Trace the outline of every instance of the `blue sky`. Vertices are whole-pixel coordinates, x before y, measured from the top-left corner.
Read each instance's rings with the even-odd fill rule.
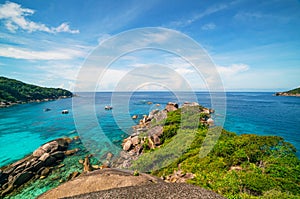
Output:
[[[219,72],[226,90],[231,91],[275,91],[287,90],[300,86],[300,2],[292,0],[279,0],[259,1],[247,0],[225,1],[197,1],[193,0],[179,1],[168,0],[120,1],[87,0],[87,1],[61,0],[4,1],[0,0],[0,75],[43,86],[60,87],[72,89],[78,73],[86,58],[102,41],[124,31],[136,28],[151,27],[162,27],[177,30],[187,35],[199,43],[207,52],[215,64]],[[142,64],[153,64],[176,65],[176,70],[196,85],[196,89],[203,90],[203,86],[197,84],[198,80],[189,76],[189,70],[180,59],[171,56],[159,55],[154,51],[133,53],[113,64],[98,90],[113,90],[115,85],[124,74],[130,70],[131,66],[138,66]]]

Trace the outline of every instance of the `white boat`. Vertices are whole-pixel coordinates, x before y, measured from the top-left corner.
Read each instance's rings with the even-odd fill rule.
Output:
[[[67,110],[62,110],[62,114],[68,114],[70,112]]]
[[[105,110],[110,110],[114,107],[108,105],[106,107],[105,105]]]

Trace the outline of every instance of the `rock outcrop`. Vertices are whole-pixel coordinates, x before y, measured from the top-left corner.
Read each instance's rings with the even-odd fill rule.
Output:
[[[170,102],[166,105],[165,110],[168,112],[174,111],[178,109],[178,104],[176,103]]]
[[[162,177],[163,180],[167,182],[176,183],[185,183],[187,180],[192,179],[196,176],[192,173],[186,173],[179,169],[178,171],[174,171],[172,175],[169,175],[165,177]]]
[[[112,163],[112,167],[123,168],[128,168],[131,166],[131,162],[135,160],[142,154],[145,149],[154,149],[158,147],[163,143],[161,139],[164,131],[163,129],[164,121],[167,117],[168,112],[176,111],[180,108],[177,103],[169,102],[166,106],[164,110],[155,110],[151,111],[148,115],[144,115],[140,121],[138,125],[132,127],[134,132],[128,137],[124,139],[122,144],[123,152],[120,153],[120,158],[116,160]],[[213,126],[214,122],[210,115],[214,112],[212,109],[205,108],[201,106],[195,102],[185,102],[181,108],[182,113],[189,111],[197,111],[200,115],[200,122],[208,126]]]
[[[38,197],[38,199],[66,198],[150,198],[200,198],[221,199],[225,198],[211,191],[206,190],[196,186],[182,183],[168,183],[156,177],[143,173],[139,173],[139,175],[134,175],[133,171],[114,169],[104,169],[102,170],[94,171],[74,179],[63,184],[58,187],[47,192]]]
[[[0,173],[0,196],[4,196],[33,178],[42,178],[48,175],[51,171],[51,167],[59,163],[65,157],[64,153],[67,149],[70,142],[70,138],[61,138],[49,142],[43,145],[37,149],[30,155],[12,164],[5,167],[1,168]]]

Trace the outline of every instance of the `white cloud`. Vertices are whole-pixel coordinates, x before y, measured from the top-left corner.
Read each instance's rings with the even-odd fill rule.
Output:
[[[114,90],[114,89],[120,80],[125,76],[128,71],[126,70],[125,70],[107,69],[101,79],[98,85],[97,89],[100,90]]]
[[[260,13],[258,13],[252,12],[253,13],[246,12],[239,12],[233,17],[236,19],[259,19],[263,17],[264,16]]]
[[[182,27],[187,26],[191,24],[200,19],[205,17],[223,10],[228,8],[230,5],[236,3],[234,2],[227,4],[220,4],[212,6],[208,8],[202,12],[199,13],[194,15],[188,19],[184,20],[175,21],[171,22],[170,26],[173,27]]]
[[[258,20],[271,21],[275,21],[278,23],[285,23],[289,21],[290,19],[290,17],[288,16],[283,16],[278,13],[277,15],[275,14],[267,14],[259,12],[245,12],[239,11],[234,17],[235,20],[244,21],[254,21]]]
[[[35,67],[40,70],[46,75],[48,79],[63,79],[67,80],[72,81],[76,80],[76,78],[78,71],[80,68],[80,63],[75,62],[71,63],[59,63],[54,61],[50,61],[45,64],[46,65],[40,66]]]
[[[20,4],[18,4],[11,2],[7,2],[4,4],[0,5],[0,20],[4,21],[4,24],[7,29],[11,32],[15,32],[19,29],[26,30],[24,31],[30,32],[41,31],[51,33],[67,32],[72,34],[79,33],[79,30],[71,30],[68,24],[69,23],[63,23],[57,27],[49,27],[44,24],[34,22],[28,19],[27,20],[27,16],[33,15],[35,12],[34,10],[26,8],[22,8]]]
[[[35,60],[67,60],[75,58],[79,56],[84,56],[85,54],[83,51],[71,49],[59,49],[48,51],[34,51],[27,49],[18,48],[14,47],[0,47],[0,56],[5,57],[18,59]]]
[[[181,75],[185,75],[190,74],[196,71],[191,69],[185,68],[178,68],[174,70],[176,71],[176,72]]]
[[[207,23],[209,24],[205,24],[200,28],[203,30],[212,30],[216,28],[216,25],[213,23]]]
[[[59,26],[55,28],[53,28],[54,32],[66,32],[70,33],[75,34],[79,33],[79,30],[71,30],[68,23],[64,22],[66,23],[63,23]]]
[[[217,69],[222,77],[231,77],[239,73],[244,72],[249,70],[249,66],[245,64],[233,64],[230,66],[217,66]]]

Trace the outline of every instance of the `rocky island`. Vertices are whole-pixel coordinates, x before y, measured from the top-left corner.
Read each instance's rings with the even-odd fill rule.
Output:
[[[300,97],[300,87],[298,88],[297,88],[284,92],[278,92],[274,94],[277,96],[293,96]]]
[[[3,107],[7,107],[16,104],[28,103],[33,102],[37,102],[48,101],[57,99],[62,98],[66,98],[71,97],[73,96],[72,92],[69,91],[64,89],[56,88],[47,88],[33,85],[22,82],[14,79],[10,79],[5,77],[0,77],[0,108]]]

